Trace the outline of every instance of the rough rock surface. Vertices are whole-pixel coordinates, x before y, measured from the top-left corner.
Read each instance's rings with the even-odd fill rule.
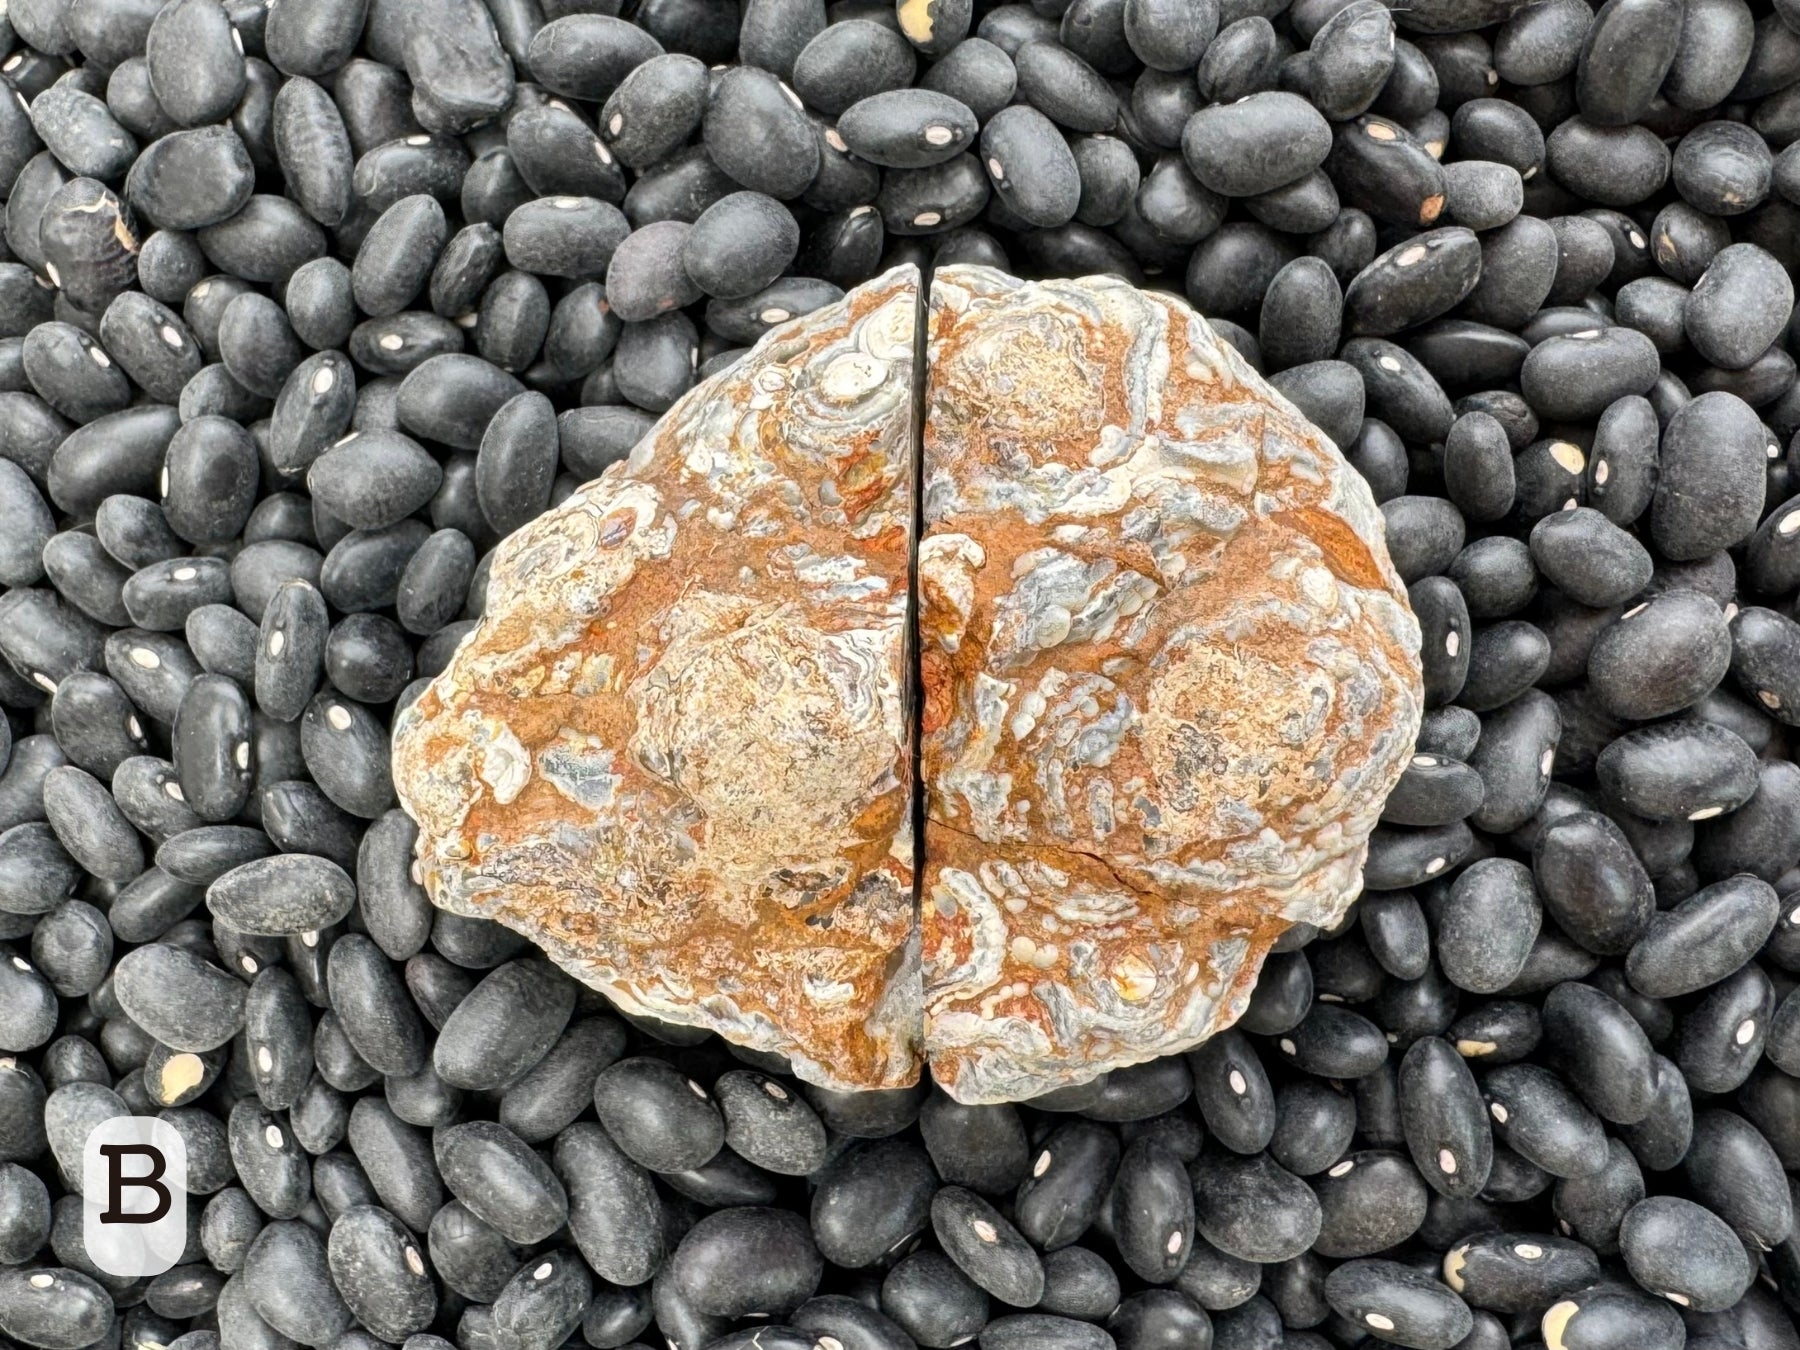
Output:
[[[419,874],[437,904],[514,926],[622,1007],[790,1057],[799,1076],[829,1087],[891,1087],[914,1081],[922,1061],[963,1102],[1019,1099],[1191,1045],[1237,1018],[1268,948],[1291,922],[1330,924],[1357,894],[1368,833],[1413,744],[1420,708],[1417,633],[1367,489],[1331,446],[1181,303],[1110,279],[1025,284],[984,268],[951,267],[935,275],[923,334],[916,272],[904,267],[771,334],[741,363],[686,395],[628,459],[500,546],[482,621],[435,683],[396,723],[394,781],[420,827]],[[915,713],[926,822],[918,861],[912,828]],[[923,529],[914,549],[914,444],[922,443]]]
[[[1330,925],[1359,891],[1367,837],[1412,747],[1419,720],[1418,629],[1382,543],[1382,520],[1365,485],[1332,447],[1181,302],[1106,279],[1025,284],[983,268],[939,272],[931,291],[924,443],[924,535],[918,551],[926,819],[922,898],[926,1046],[935,1078],[963,1101],[1014,1100],[1078,1081],[1076,1066],[1120,1067],[1184,1048],[1237,1019],[1269,946],[1291,922]]]
[[[919,1056],[906,630],[912,504],[916,272],[904,268],[866,285],[833,309],[773,331],[750,357],[686,395],[624,461],[503,542],[493,563],[484,620],[395,728],[395,787],[420,827],[420,877],[437,905],[513,926],[627,1011],[712,1029],[734,1041],[790,1056],[802,1077],[878,1087],[913,1081]]]

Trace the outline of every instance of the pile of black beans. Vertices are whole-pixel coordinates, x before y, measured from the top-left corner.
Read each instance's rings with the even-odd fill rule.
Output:
[[[0,18],[0,1050],[0,1350],[380,1350],[667,1346],[675,1350],[1311,1350],[1391,1344],[1421,1350],[1799,1350],[1800,996],[1800,399],[1793,275],[1800,260],[1800,0],[1074,0],[12,0]],[[675,399],[775,325],[902,261],[990,263],[1026,275],[1114,274],[1183,293],[1340,444],[1373,488],[1424,632],[1426,725],[1369,853],[1366,893],[1337,930],[1286,936],[1239,1027],[1197,1048],[1020,1106],[961,1107],[933,1090],[836,1095],[709,1037],[625,1020],[503,928],[434,911],[409,873],[414,829],[394,804],[387,729],[480,613],[494,543],[620,457]],[[190,1236],[180,1264],[150,1279],[107,1275],[83,1247],[80,1149],[96,1122],[154,1114],[186,1141]]]

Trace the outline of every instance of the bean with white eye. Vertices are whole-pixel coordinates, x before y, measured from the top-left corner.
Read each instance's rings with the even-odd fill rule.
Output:
[[[334,1283],[347,1305],[363,1325],[381,1334],[402,1339],[428,1326],[437,1309],[437,1296],[421,1241],[384,1208],[361,1204],[342,1213],[332,1225],[327,1244],[327,1256]]]

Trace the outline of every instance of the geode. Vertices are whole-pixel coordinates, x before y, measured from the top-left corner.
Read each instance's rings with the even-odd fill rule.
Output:
[[[437,905],[514,927],[628,1013],[701,1028],[789,1059],[800,1077],[836,1089],[914,1083],[922,1066],[964,1103],[1022,1099],[1193,1045],[1239,1016],[1268,948],[1293,923],[1333,925],[1358,893],[1369,834],[1410,753],[1421,709],[1418,633],[1369,492],[1332,445],[1180,301],[1108,278],[1032,283],[961,265],[937,271],[924,297],[915,270],[902,267],[767,335],[747,357],[686,395],[628,457],[496,549],[483,617],[433,684],[396,719],[393,770],[402,802],[419,824],[419,876]]]

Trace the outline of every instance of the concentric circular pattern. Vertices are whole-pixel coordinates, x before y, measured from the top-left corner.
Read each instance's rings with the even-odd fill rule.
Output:
[[[1053,0],[9,0],[0,25],[0,706],[0,1341],[49,1350],[107,1347],[595,1350],[1169,1349],[1797,1350],[1800,1271],[1791,1186],[1800,1163],[1800,460],[1792,281],[1800,244],[1800,9],[1783,0]],[[627,456],[666,410],[764,336],[896,268],[978,264],[1047,283],[1102,275],[1181,296],[1361,473],[1422,634],[1424,720],[1368,849],[1364,895],[1334,927],[1282,935],[1237,1026],[1201,1044],[1026,1103],[964,1106],[932,1088],[836,1093],[710,1034],[621,1014],[501,925],[430,906],[389,769],[393,723],[487,613],[495,547]],[[186,1139],[193,1234],[180,1265],[150,1280],[107,1276],[87,1256],[75,1184],[86,1131],[119,1113],[161,1116]],[[1000,441],[1083,405],[1073,377],[975,411]],[[727,820],[743,803],[697,759],[679,767]],[[1007,934],[1007,961],[1061,960],[1059,934]],[[801,783],[781,818],[818,825],[832,796]],[[1162,986],[1149,958],[1117,965],[1123,991]],[[680,719],[654,721],[653,749],[691,754]]]

